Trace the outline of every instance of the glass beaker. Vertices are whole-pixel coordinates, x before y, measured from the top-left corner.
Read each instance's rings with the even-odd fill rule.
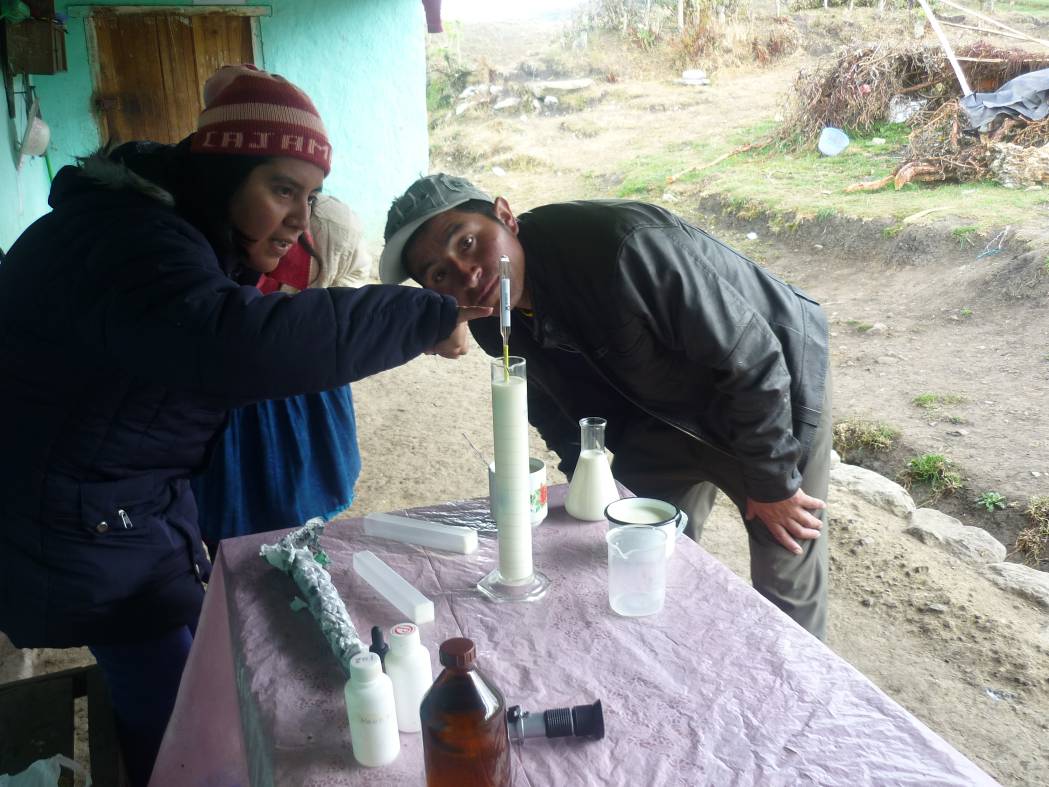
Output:
[[[662,609],[665,598],[666,574],[666,534],[659,529],[642,525],[622,525],[607,531],[609,599],[611,608],[619,615],[633,617],[655,614]]]
[[[565,511],[574,518],[586,521],[595,521],[603,519],[606,506],[621,497],[612,474],[605,451],[605,429],[607,420],[597,417],[586,417],[579,421],[581,432],[581,448],[579,458],[571,480],[565,503]]]

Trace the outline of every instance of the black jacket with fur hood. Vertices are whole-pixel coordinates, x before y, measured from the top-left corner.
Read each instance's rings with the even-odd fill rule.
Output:
[[[0,266],[0,406],[5,422],[0,460],[0,628],[19,647],[58,647],[142,640],[196,620],[209,567],[200,545],[195,506],[187,479],[201,464],[230,407],[243,403],[329,389],[402,364],[450,334],[458,319],[455,300],[416,288],[385,286],[309,290],[295,295],[266,295],[231,280],[205,236],[178,212],[163,184],[150,181],[112,157],[94,156],[79,167],[64,167],[55,179],[49,200],[53,210],[25,230]],[[137,154],[135,169],[144,174],[157,150]]]

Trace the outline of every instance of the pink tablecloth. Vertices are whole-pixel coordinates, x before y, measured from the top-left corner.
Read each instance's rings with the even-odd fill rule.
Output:
[[[818,641],[807,634],[692,541],[682,537],[668,569],[668,603],[659,615],[638,619],[619,618],[608,607],[604,523],[580,524],[563,513],[564,487],[551,489],[550,518],[535,532],[535,563],[553,581],[547,596],[538,603],[496,605],[482,599],[472,587],[495,563],[495,542],[484,538],[478,554],[459,556],[363,536],[359,519],[330,524],[322,543],[332,562],[328,567],[356,626],[365,636],[372,625],[391,626],[402,618],[351,570],[351,555],[362,548],[375,552],[436,603],[436,621],[421,628],[436,668],[437,645],[446,638],[466,635],[478,644],[481,665],[512,703],[533,711],[603,700],[607,736],[601,741],[531,739],[514,749],[514,785],[859,785],[863,784],[962,785],[995,784],[993,780]],[[342,691],[344,676],[308,612],[292,612],[293,582],[258,558],[259,545],[277,539],[273,533],[223,541],[198,633],[151,785],[424,785],[420,735],[403,734],[401,757],[385,769],[363,769],[352,757]],[[443,509],[478,507],[477,501],[411,511],[410,515],[435,518]]]

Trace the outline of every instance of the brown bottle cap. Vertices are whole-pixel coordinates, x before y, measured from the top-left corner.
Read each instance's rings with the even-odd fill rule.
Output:
[[[465,638],[452,638],[442,643],[439,650],[439,660],[442,666],[450,667],[463,668],[472,666],[476,657],[476,649],[472,640]]]

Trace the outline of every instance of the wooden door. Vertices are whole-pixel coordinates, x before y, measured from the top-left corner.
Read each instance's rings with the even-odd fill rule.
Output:
[[[204,82],[220,66],[226,64],[253,63],[251,17],[218,12],[186,15],[175,13],[119,13],[97,10],[92,14],[97,62],[94,104],[103,141],[123,142],[142,139],[168,143],[176,142],[194,131],[197,117],[203,109],[201,96]]]

